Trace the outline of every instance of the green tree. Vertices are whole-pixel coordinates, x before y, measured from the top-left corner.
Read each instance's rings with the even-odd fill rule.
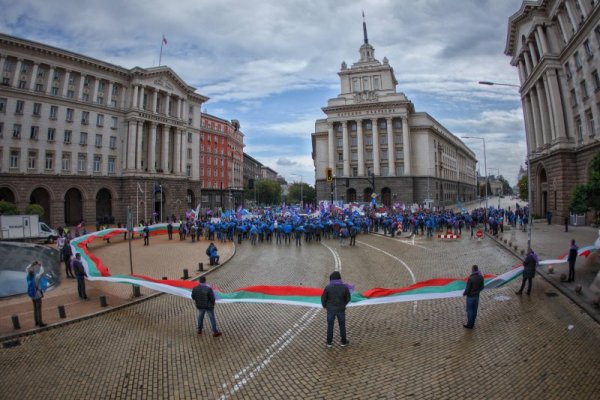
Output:
[[[259,204],[266,205],[273,205],[281,203],[281,187],[277,181],[271,180],[260,180],[255,182],[257,193],[257,200]]]
[[[502,193],[505,195],[511,195],[513,194],[513,190],[509,183],[504,177],[500,176],[499,175],[498,179],[502,184]]]
[[[588,203],[588,207],[595,210],[597,214],[600,210],[600,152],[594,156],[591,165],[590,178],[587,185]]]
[[[518,190],[519,198],[523,200],[528,199],[528,176],[524,174],[518,182]]]
[[[45,212],[43,207],[42,206],[38,204],[32,203],[27,206],[25,212],[26,215],[38,215],[39,217],[43,216]]]
[[[294,183],[288,187],[288,193],[287,202],[291,204],[296,203],[300,203],[301,195],[305,204],[314,204],[316,197],[315,189],[306,183]]]
[[[586,213],[589,209],[588,203],[589,201],[589,197],[587,187],[587,185],[576,185],[573,190],[569,206],[569,211],[576,214],[582,214]]]
[[[17,206],[13,203],[4,200],[0,200],[0,215],[17,215],[19,214]]]

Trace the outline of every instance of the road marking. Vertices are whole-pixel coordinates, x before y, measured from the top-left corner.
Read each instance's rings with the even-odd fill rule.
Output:
[[[339,271],[341,274],[342,269],[342,265],[340,256],[337,252],[337,250],[321,242],[321,244],[327,248],[332,254],[334,258],[334,262],[335,264],[334,269],[335,271]]]
[[[412,283],[415,284],[416,282],[416,278],[413,272],[409,266],[402,260],[386,251],[361,241],[358,241],[358,243],[365,245],[383,253],[384,254],[396,260],[402,264],[409,273],[412,279]],[[417,305],[417,301],[414,301],[413,308],[413,313],[417,312],[416,311]]]
[[[256,360],[240,370],[233,377],[234,384],[223,383],[222,387],[225,391],[231,384],[231,389],[229,389],[228,394],[221,395],[220,399],[223,400],[227,399],[239,391],[254,378],[264,369],[265,369],[275,356],[289,345],[293,340],[297,336],[309,325],[321,309],[311,309],[304,314],[295,324],[278,338],[267,348],[263,352]]]
[[[400,238],[392,238],[384,235],[380,235],[380,237],[387,238],[385,239],[392,240],[405,244],[410,245],[421,248],[421,249],[428,250],[428,248],[417,244],[415,244],[415,235],[411,235],[411,237],[408,237],[412,240],[403,240]]]

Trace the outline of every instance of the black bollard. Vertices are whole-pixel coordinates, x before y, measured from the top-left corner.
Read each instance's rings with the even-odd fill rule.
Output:
[[[198,271],[204,271],[203,267],[203,263],[201,261],[198,265],[198,269],[199,267]]]
[[[99,297],[100,302],[100,306],[102,307],[106,307],[107,305],[107,301],[106,296],[103,295]]]
[[[58,308],[58,313],[60,318],[62,319],[66,318],[66,313],[64,305],[59,305]]]
[[[16,330],[20,329],[21,328],[20,325],[18,315],[14,315],[10,318],[12,319],[13,328]]]
[[[185,279],[189,279],[189,273],[188,269],[183,269],[183,275],[182,279],[187,280]]]
[[[162,280],[168,280],[168,277],[164,276],[163,275]]]
[[[141,296],[140,287],[139,285],[133,285],[133,296],[135,297],[139,297]]]

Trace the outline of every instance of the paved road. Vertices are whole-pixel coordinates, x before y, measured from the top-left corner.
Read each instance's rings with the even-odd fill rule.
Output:
[[[287,305],[230,304],[217,306],[217,320],[225,335],[219,338],[195,335],[195,308],[190,300],[164,295],[118,311],[20,339],[20,346],[0,349],[0,398],[88,398],[279,398],[284,399],[391,398],[502,398],[525,397],[594,399],[600,391],[599,325],[551,286],[538,277],[531,297],[515,297],[514,291],[519,282],[483,294],[476,329],[464,330],[464,298],[351,308],[347,314],[350,346],[341,349],[337,332],[332,350],[325,347],[325,311]],[[417,238],[414,242],[372,235],[359,237],[357,248],[341,247],[334,240],[300,247],[242,244],[231,262],[208,275],[208,280],[226,291],[256,283],[325,286],[329,274],[338,265],[344,279],[355,284],[358,291],[374,287],[396,287],[435,277],[467,276],[471,264],[478,263],[485,273],[501,273],[518,261],[515,257],[489,240],[462,239],[456,243]],[[165,258],[172,247],[150,246]],[[111,246],[115,258],[126,246]]]

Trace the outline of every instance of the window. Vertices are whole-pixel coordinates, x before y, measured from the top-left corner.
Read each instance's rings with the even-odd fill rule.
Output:
[[[372,125],[371,121],[367,121],[365,124],[365,129],[369,130],[372,129]]]
[[[70,144],[71,142],[72,135],[72,131],[70,130],[65,130],[64,133],[64,137],[63,142],[66,144]]]
[[[54,159],[54,154],[50,152],[47,152],[45,155],[45,170],[51,170],[53,169]]]
[[[402,144],[403,142],[403,136],[401,135],[395,135],[395,144]]]
[[[58,91],[59,91],[58,87],[51,87],[51,93],[53,96],[57,96],[58,95]]]
[[[380,81],[378,76],[374,76],[376,77],[373,77],[373,89],[376,90],[380,89]]]
[[[80,139],[79,144],[82,145],[87,145],[87,132],[81,132],[80,135]]]
[[[571,104],[573,107],[577,105],[577,98],[576,94],[575,89],[571,89],[570,94],[571,92]]]
[[[71,154],[69,153],[63,153],[62,158],[61,167],[62,171],[70,171],[70,166]]]
[[[584,80],[580,82],[581,91],[583,99],[584,100],[588,98],[588,93],[587,86],[585,80]]]
[[[6,111],[7,98],[0,98],[0,113],[3,113],[3,115]]]
[[[83,93],[82,96],[82,101],[89,102],[90,98],[88,93]]]
[[[597,70],[596,70],[592,72],[592,76],[594,83],[594,91],[596,91],[600,90],[600,77]]]
[[[186,167],[186,175],[189,177],[193,176],[192,175],[192,166],[188,164]]]
[[[588,40],[585,40],[583,44],[585,52],[588,58],[594,57],[593,56],[592,50],[588,38]]]
[[[49,117],[50,119],[55,120],[57,119],[58,110],[58,106],[51,106],[50,108],[50,112]]]
[[[360,82],[359,78],[353,78],[352,81],[352,91],[355,92],[359,92],[360,90]]]
[[[343,157],[343,153],[338,153],[338,161],[344,161]]]
[[[371,160],[373,159],[373,155],[372,151],[365,151],[365,160]]]
[[[365,91],[370,90],[369,79],[368,77],[363,77],[363,91]]]
[[[568,80],[571,79],[572,75],[572,73],[570,67],[570,63],[568,62],[566,62],[564,66],[566,76]]]
[[[33,140],[38,140],[38,136],[39,128],[38,126],[31,126],[30,131],[30,139]]]
[[[116,149],[117,145],[117,137],[115,136],[110,136],[109,141],[109,145],[110,149]]]
[[[86,170],[86,155],[84,154],[79,154],[78,157],[78,171],[81,172],[85,172]]]
[[[387,144],[387,135],[379,135],[379,144],[383,145]]]
[[[29,170],[33,170],[36,169],[37,153],[34,151],[30,151],[28,154],[28,168]]]
[[[67,93],[67,98],[72,98],[70,99],[74,98],[74,91],[72,90],[68,90]]]
[[[372,146],[373,143],[372,136],[365,136],[365,145]]]
[[[108,165],[107,163],[108,169],[108,174],[115,173],[115,158],[113,157],[109,157],[108,160]]]
[[[583,128],[581,118],[577,117],[575,122],[576,128],[576,132],[578,144],[583,142]]]
[[[187,139],[188,143],[192,143],[192,139],[193,137],[191,132],[188,132],[187,135]]]
[[[380,155],[381,160],[388,160],[388,154],[387,150],[383,150]]]
[[[20,155],[18,150],[12,150],[10,153],[10,168],[13,169],[17,169],[19,166],[19,155]]]
[[[41,107],[42,107],[41,103],[34,103],[33,108],[33,115],[36,116],[40,116],[41,114]]]
[[[97,123],[96,123],[98,127],[103,127],[104,123],[104,115],[102,114],[98,114],[97,117]]]
[[[600,46],[600,25],[599,25],[597,26],[596,26],[595,30],[594,30],[597,42],[598,42],[599,48]]]
[[[13,138],[18,139],[20,139],[21,129],[21,124],[14,124],[13,127]]]
[[[44,91],[43,86],[43,85],[38,83],[38,84],[35,85],[35,91],[38,92],[42,92]]]
[[[104,103],[103,97],[99,96],[98,98],[97,96],[97,103],[101,105]]]
[[[357,146],[357,137],[353,136],[351,138],[351,146]]]
[[[48,128],[47,137],[48,142],[53,142],[55,139],[55,135],[56,129],[54,128]]]
[[[595,135],[595,123],[593,115],[590,109],[586,114],[586,116],[588,123],[588,133],[590,137],[594,137]]]
[[[104,92],[105,88],[105,83],[104,81],[100,81],[98,87],[99,92]]]
[[[89,86],[90,82],[90,78],[86,76],[84,79],[84,86]]]
[[[190,160],[192,159],[192,149],[188,148],[187,151],[187,159]]]
[[[72,122],[73,120],[74,114],[74,110],[70,108],[67,108],[66,113],[66,121],[68,122]]]
[[[352,132],[356,132],[357,130],[357,124],[355,123],[351,123],[350,125],[350,129]]]
[[[338,138],[337,141],[337,147],[343,147],[343,140],[342,138]]]
[[[96,134],[95,137],[95,146],[97,147],[101,147],[102,145],[102,135],[100,134]]]
[[[81,123],[85,125],[87,125],[89,122],[89,112],[86,111],[82,111],[81,119]]]
[[[24,101],[20,100],[17,100],[16,105],[15,114],[19,114],[21,115],[23,114],[24,106]]]
[[[93,162],[93,172],[95,172],[97,173],[101,171],[101,156],[99,155],[94,155]]]
[[[116,85],[114,85],[112,89],[112,95],[115,96],[118,94],[118,86]]]
[[[578,51],[577,50],[574,54],[574,58],[575,62],[576,70],[578,70],[582,68],[582,64],[580,55]]]
[[[7,86],[11,85],[10,84],[10,78],[6,77],[3,77],[2,80],[2,85]]]
[[[404,159],[404,155],[403,150],[396,150],[395,154],[395,158],[398,160],[402,160]]]
[[[25,89],[27,85],[27,82],[24,80],[20,80],[19,83],[18,87],[21,89]]]
[[[117,129],[118,127],[118,117],[114,117],[114,115],[112,118],[112,122],[111,129]]]
[[[356,152],[352,152],[351,155],[351,160],[355,161],[358,160],[358,153]]]
[[[379,123],[379,129],[387,129],[387,121],[385,120],[380,120]]]
[[[4,126],[4,122],[0,122],[0,138],[3,138],[3,132]]]

